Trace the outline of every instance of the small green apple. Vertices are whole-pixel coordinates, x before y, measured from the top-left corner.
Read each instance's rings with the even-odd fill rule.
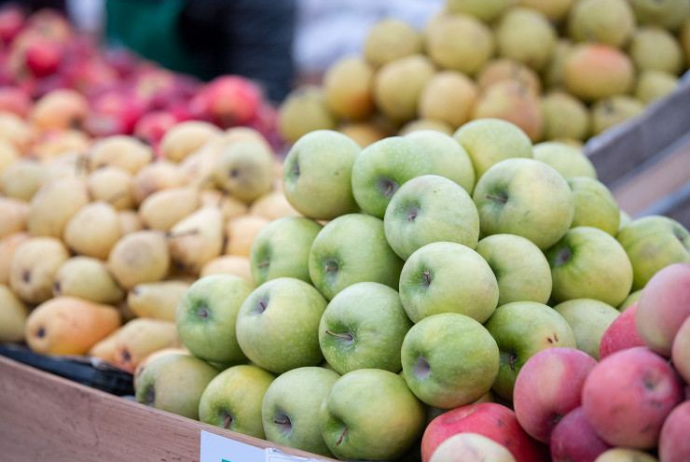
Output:
[[[436,314],[453,312],[468,316],[482,323],[490,317],[496,308],[499,296],[498,283],[489,265],[477,252],[461,244],[445,242],[437,242],[425,246],[413,253],[404,265],[400,278],[400,298],[408,316],[414,322],[418,322],[428,316]]]
[[[550,266],[541,250],[529,240],[520,236],[508,234],[498,234],[479,240],[476,250],[487,262],[496,276],[499,290],[498,306],[517,301],[531,301],[546,304],[550,298],[552,287],[552,282]]]
[[[273,381],[264,395],[262,407],[262,420],[267,440],[285,446],[323,455],[329,457],[330,453],[324,441],[319,428],[319,412],[322,402],[340,376],[333,371],[319,367],[305,367],[289,371],[281,375]]]
[[[433,175],[425,175],[413,179],[404,184],[393,197],[386,211],[384,222],[386,237],[393,250],[403,259],[407,259],[415,251],[427,244],[435,242],[455,242],[475,249],[479,236],[479,216],[473,200],[465,190],[447,178]]]
[[[633,290],[638,290],[643,288],[656,272],[667,266],[676,263],[690,263],[690,233],[683,225],[672,219],[661,216],[649,216],[635,220],[620,230],[617,238],[627,254],[633,266],[634,276]]]
[[[551,267],[553,283],[552,299],[557,303],[572,299],[589,298],[601,301],[613,306],[619,306],[630,292],[633,280],[633,268],[622,246],[611,236],[600,229],[589,227],[579,227],[569,230],[563,238],[545,253]]]
[[[424,429],[425,415],[424,407],[409,389],[401,376],[392,372],[375,369],[360,369],[346,374],[337,380],[322,403],[319,418],[321,433],[330,451],[340,460],[393,460],[403,455],[416,441]]]
[[[533,153],[531,140],[518,126],[506,121],[491,118],[473,121],[464,125],[457,130],[454,137],[469,155],[474,166],[477,180],[479,180],[489,168],[503,160],[511,158],[533,158]]]
[[[286,198],[294,208],[304,215],[311,218],[329,220],[343,214],[354,212],[357,208],[352,192],[351,177],[352,167],[361,149],[356,143],[344,134],[328,130],[317,130],[301,137],[292,147],[284,162],[283,187]]]
[[[574,215],[574,197],[565,179],[551,167],[541,162],[531,159],[509,159],[500,162],[490,168],[477,184],[473,197],[479,213],[482,235],[505,234],[515,234],[527,238],[543,250],[555,244],[569,229]]]
[[[595,167],[589,159],[580,149],[562,142],[549,141],[537,144],[533,147],[534,154],[534,158],[549,165],[553,168],[565,178],[568,179],[579,177],[597,178]]]
[[[255,289],[242,304],[237,318],[236,329],[237,340],[243,352],[255,364],[271,372],[280,373],[300,367],[315,366],[323,360],[318,341],[318,328],[320,320],[327,303],[323,297],[315,288],[301,280],[290,278],[279,278],[267,282]]]
[[[188,350],[196,356],[207,361],[229,364],[236,363],[246,360],[245,356],[242,352],[236,338],[235,329],[239,309],[252,290],[246,281],[236,276],[228,275],[210,275],[196,281],[187,291],[177,308],[176,321],[179,338]]]
[[[299,217],[286,217],[272,222],[261,230],[255,239],[251,249],[250,259],[252,276],[256,284],[260,285],[269,280],[284,277],[290,277],[302,280],[306,282],[311,282],[308,268],[309,254],[313,241],[322,228],[321,225],[310,219]]]
[[[615,308],[598,300],[586,299],[576,299],[567,301],[555,306],[554,309],[565,318],[573,331],[576,339],[578,349],[590,355],[595,359],[599,360],[599,354],[601,338],[606,330],[621,313]]]
[[[398,373],[401,369],[400,350],[404,339],[412,324],[405,313],[397,291],[385,285],[369,282],[362,282],[348,287],[334,297],[327,307],[321,319],[319,330],[319,341],[323,355],[333,369],[342,374],[358,369],[372,368],[386,370]]]
[[[642,290],[638,290],[629,294],[627,298],[625,299],[623,303],[618,306],[618,310],[621,312],[625,311],[634,304],[637,303],[642,293]]]
[[[448,313],[430,316],[417,323],[406,335],[402,348],[403,377],[414,394],[428,405],[444,409],[449,409],[472,403],[489,392],[498,374],[499,362],[499,352],[497,344],[485,327],[473,319],[456,313]]]
[[[500,351],[500,364],[497,378],[493,385],[493,391],[504,399],[512,400],[515,381],[523,365],[535,354],[545,349],[559,347],[576,348],[576,341],[573,331],[565,319],[557,312],[547,305],[534,302],[513,302],[499,307],[486,324],[486,327],[497,343]]]
[[[265,438],[262,417],[262,405],[265,393],[273,381],[275,376],[260,368],[252,365],[240,365],[229,368],[221,373],[211,381],[201,397],[199,405],[199,418],[203,422],[257,438]]]
[[[135,398],[137,402],[162,410],[197,420],[199,416],[199,404],[201,397],[209,382],[218,375],[219,371],[202,360],[185,354],[172,354],[163,356],[152,361],[146,366],[136,380]]]
[[[578,177],[567,180],[574,194],[575,206],[575,213],[571,227],[586,226],[594,227],[602,230],[615,237],[618,233],[620,220],[620,212],[616,201],[613,195],[605,185],[595,179],[583,177]]]
[[[329,300],[346,287],[359,282],[378,282],[394,288],[398,287],[399,276],[403,263],[386,241],[383,221],[371,216],[360,214],[350,214],[338,218],[328,223],[317,236],[310,251],[309,270],[314,286]]]

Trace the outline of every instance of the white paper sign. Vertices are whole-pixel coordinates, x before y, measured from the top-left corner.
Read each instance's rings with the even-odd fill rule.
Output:
[[[266,457],[264,449],[256,447],[227,438],[205,431],[201,431],[200,440],[200,462],[265,462]]]

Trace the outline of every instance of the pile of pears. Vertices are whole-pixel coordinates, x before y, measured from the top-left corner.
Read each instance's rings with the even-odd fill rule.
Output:
[[[45,131],[12,114],[0,114],[0,315],[0,342],[26,342],[34,352],[51,355],[92,355],[131,372],[152,352],[181,346],[174,320],[176,307],[190,285],[200,277],[211,274],[231,274],[252,282],[248,256],[255,236],[270,220],[297,214],[281,192],[281,166],[264,137],[250,128],[234,128],[223,131],[206,122],[190,121],[177,124],[164,135],[158,154],[137,138],[120,135],[94,140],[72,129],[52,135],[51,149],[45,149]]]
[[[397,19],[386,19],[373,26],[364,42],[362,56],[347,56],[334,63],[325,74],[322,87],[307,86],[296,89],[285,101],[280,112],[280,130],[287,141],[295,142],[306,133],[320,129],[338,129],[364,146],[397,133],[403,134],[422,129],[432,129],[451,134],[467,121],[482,118],[500,118],[516,124],[535,142],[552,140],[582,142],[624,121],[641,114],[647,106],[672,92],[678,84],[678,76],[690,65],[690,2],[686,0],[447,0],[443,11],[433,17],[422,32]]]

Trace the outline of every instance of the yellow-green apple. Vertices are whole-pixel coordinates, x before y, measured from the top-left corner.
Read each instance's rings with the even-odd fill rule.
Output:
[[[650,349],[664,356],[670,357],[674,339],[683,322],[690,317],[690,264],[674,264],[663,269],[656,273],[642,291],[636,315],[636,326],[640,335]]]
[[[437,448],[449,438],[457,434],[470,433],[480,434],[507,448],[511,453],[517,462],[545,462],[549,460],[547,452],[543,446],[529,436],[521,427],[513,411],[507,407],[496,403],[480,403],[460,407],[444,413],[433,420],[427,427],[422,438],[421,453],[423,462],[429,462]]]
[[[646,346],[636,327],[636,322],[637,304],[635,303],[617,317],[605,331],[601,338],[599,350],[599,359],[602,359],[611,354],[621,350],[642,346]]]
[[[395,60],[403,57],[419,53],[422,49],[422,41],[421,34],[416,29],[406,22],[397,19],[389,18],[381,21],[372,26],[365,40],[363,47],[364,56],[371,65],[378,67]]]
[[[413,179],[404,184],[394,196],[387,208],[384,218],[384,227],[387,240],[393,250],[403,259],[408,259],[412,253],[427,244],[435,242],[455,242],[475,249],[479,236],[479,217],[476,207],[469,194],[461,187],[449,179],[434,175],[425,175]]]
[[[690,6],[685,0],[631,0],[630,2],[637,20],[641,24],[645,24],[656,25],[674,31],[682,25],[684,20],[690,15]]]
[[[598,360],[601,340],[605,331],[615,320],[621,313],[613,307],[601,301],[589,299],[574,299],[558,304],[553,308],[564,317],[572,329],[575,336],[578,349]]]
[[[594,462],[659,462],[659,460],[650,454],[639,450],[624,448],[612,448],[599,455]]]
[[[562,142],[551,141],[537,144],[533,147],[534,158],[551,166],[566,179],[578,177],[587,177],[596,179],[597,175],[594,167],[590,160],[585,156],[581,150],[577,148]]]
[[[529,239],[541,249],[547,249],[563,237],[570,226],[574,215],[574,196],[564,178],[554,169],[545,163],[531,159],[507,159],[491,167],[480,179],[475,188],[473,197],[479,213],[482,236],[505,233],[519,235]]]
[[[257,438],[265,438],[262,417],[262,405],[265,393],[274,379],[273,375],[258,367],[251,365],[241,365],[228,368],[212,380],[202,394],[199,404],[199,419],[203,422]]]
[[[678,86],[679,80],[676,75],[660,71],[652,70],[642,71],[637,81],[634,94],[637,99],[648,105],[671,94]]]
[[[596,360],[583,352],[572,348],[553,348],[539,352],[525,363],[515,383],[513,402],[516,416],[523,429],[535,439],[548,444],[555,427],[565,415],[581,405],[581,392],[585,379],[596,364]]]
[[[541,98],[541,107],[543,114],[543,138],[549,140],[586,140],[589,134],[590,128],[590,115],[587,107],[578,99],[562,91],[555,90]],[[561,49],[562,45],[558,43],[557,50]],[[555,63],[555,58],[552,58],[551,62]]]
[[[674,263],[690,263],[690,234],[686,228],[675,220],[661,216],[649,216],[635,220],[620,230],[617,238],[625,250],[633,266],[634,274],[633,290],[642,289],[652,277],[661,269]]]
[[[676,334],[672,349],[672,360],[677,371],[684,380],[686,384],[690,384],[690,317],[687,317]]]
[[[362,214],[348,214],[340,217],[328,223],[319,233],[313,243],[309,259],[309,273],[314,286],[329,300],[342,290],[349,286],[359,282],[378,282],[394,288],[398,288],[399,278],[403,263],[391,248],[386,240],[383,221],[375,217]]]
[[[199,402],[202,394],[211,380],[218,375],[219,371],[202,360],[185,354],[170,354],[158,358],[148,363],[136,380],[135,395],[137,402],[193,419],[199,419]]]
[[[282,277],[290,277],[302,280],[306,282],[311,282],[309,274],[309,253],[314,240],[321,229],[321,225],[314,221],[303,217],[286,217],[272,222],[261,230],[254,240],[251,250],[250,257],[253,281],[258,285],[270,280]]]
[[[319,415],[319,424],[323,438],[330,451],[339,459],[348,460],[392,460],[404,455],[421,434],[423,430],[425,415],[424,407],[409,389],[401,376],[388,371],[373,369],[361,369],[347,373],[337,380],[322,403]]]
[[[624,0],[580,0],[573,5],[569,17],[568,25],[570,38],[578,42],[591,42],[600,43],[616,47],[624,47],[630,39],[635,29],[635,17],[629,4]]]
[[[683,386],[672,366],[665,359],[644,347],[637,347],[617,352],[601,360],[586,379],[583,389],[582,402],[587,419],[600,437],[610,445],[644,449],[650,449],[657,446],[660,432],[664,421],[672,410],[683,398]]]
[[[475,184],[475,172],[470,158],[465,149],[461,146],[450,136],[435,130],[418,130],[404,136],[404,138],[409,139],[422,148],[425,156],[429,157],[432,161],[435,174],[443,176],[453,181],[471,194]]]
[[[335,372],[321,367],[305,367],[289,371],[281,375],[272,382],[264,396],[262,406],[262,418],[265,435],[267,440],[278,444],[330,457],[330,452],[324,441],[320,431],[318,417],[321,404],[328,394],[334,384],[340,376]]]
[[[619,311],[623,312],[630,308],[632,305],[637,303],[642,293],[642,290],[636,290],[638,291],[631,292],[625,300],[618,307]]]
[[[442,443],[434,452],[429,462],[452,462],[456,461],[469,462],[481,462],[489,460],[493,462],[515,462],[515,458],[512,455],[505,447],[482,435],[473,433],[460,433],[449,438]]]
[[[405,337],[412,325],[405,313],[397,291],[382,284],[370,282],[361,282],[348,287],[334,297],[328,305],[321,319],[319,329],[319,341],[322,352],[326,360],[338,373],[342,374],[358,369],[382,369],[397,373],[402,368],[400,351]]]
[[[314,287],[303,281],[292,278],[279,278],[267,282],[255,289],[244,301],[237,316],[236,331],[237,340],[244,354],[255,364],[271,372],[280,373],[296,368],[317,365],[324,359],[319,347],[318,334],[319,322],[327,303],[323,297]]]
[[[490,28],[477,19],[466,15],[459,15],[439,14],[427,23],[424,32],[426,53],[437,66],[443,69],[456,71],[468,75],[475,75],[494,54],[495,46],[495,40]]]
[[[684,63],[683,51],[677,40],[669,31],[657,27],[648,26],[640,27],[634,34],[629,47],[628,52],[639,72],[652,71],[660,71],[665,72],[671,75],[676,75],[685,68]]]
[[[487,262],[475,251],[464,245],[450,242],[436,242],[425,246],[413,253],[405,263],[400,278],[400,298],[408,316],[414,322],[418,322],[428,316],[443,313],[459,313],[470,317],[481,323],[485,322],[492,314],[496,308],[499,296],[499,288],[496,278]]]
[[[577,227],[568,231],[563,238],[545,253],[552,270],[553,286],[552,299],[557,302],[580,298],[589,298],[601,301],[613,306],[617,306],[624,301],[631,289],[633,277],[632,266],[622,246],[611,236],[600,229],[589,227]]]
[[[485,238],[480,241],[475,249],[488,263],[495,275],[498,283],[499,295],[498,305],[519,301],[531,301],[546,304],[550,298],[552,287],[551,272],[549,264],[541,250],[529,240],[520,236],[509,234],[497,234]]]
[[[416,396],[428,405],[444,409],[450,409],[475,402],[490,390],[498,373],[499,363],[499,352],[496,342],[482,325],[470,317],[455,313],[446,313],[430,316],[418,322],[406,335],[401,349],[403,376],[409,387]]]
[[[550,449],[551,457],[553,462],[589,462],[593,461],[601,454],[608,450],[611,446],[604,441],[591,426],[585,414],[583,407],[580,406],[567,413],[558,423],[553,430],[550,442]]]
[[[473,16],[484,22],[490,22],[500,16],[512,3],[510,0],[450,0],[446,2],[446,7],[451,14],[461,14]]]
[[[552,22],[557,23],[566,18],[571,8],[574,0],[518,0],[520,5],[533,9],[542,13]]]
[[[677,406],[668,416],[662,428],[659,443],[659,457],[662,462],[687,462],[690,458],[690,440],[688,437],[688,430],[690,427],[690,401],[687,401]]]
[[[490,167],[503,160],[510,158],[533,158],[532,144],[528,136],[517,126],[509,122],[497,119],[481,119],[465,124],[455,132],[454,137],[469,155],[475,170],[478,181]]]
[[[486,328],[496,341],[500,351],[500,363],[498,375],[493,385],[493,391],[505,399],[512,400],[515,381],[523,365],[533,356],[543,350],[560,347],[576,348],[576,340],[571,328],[563,317],[549,306],[534,302],[513,302],[499,307],[486,324]]]
[[[594,101],[617,95],[625,94],[632,88],[634,81],[634,67],[632,62],[626,54],[616,48],[602,44],[588,43],[575,45],[565,56],[563,66],[563,82],[569,93],[587,102]]]
[[[180,340],[191,353],[204,360],[226,364],[235,364],[246,360],[246,356],[242,352],[236,338],[235,330],[238,313],[241,305],[253,289],[243,278],[229,275],[211,275],[200,279],[190,286],[178,306],[176,313],[176,322]]]
[[[554,27],[544,15],[537,11],[528,8],[516,7],[511,9],[501,18],[496,27],[495,31],[498,48],[498,54],[502,57],[509,58],[527,65],[536,71],[540,71],[547,65],[555,47],[558,38]]]
[[[571,227],[586,226],[598,228],[615,237],[619,231],[620,212],[614,196],[604,184],[593,178],[578,177],[567,180],[574,194],[575,202],[575,213]]]
[[[341,215],[357,211],[357,205],[352,194],[351,175],[353,164],[361,149],[355,142],[345,135],[329,130],[318,130],[302,137],[292,147],[285,160],[283,174],[283,188],[286,198],[297,211],[310,218],[329,220]]]

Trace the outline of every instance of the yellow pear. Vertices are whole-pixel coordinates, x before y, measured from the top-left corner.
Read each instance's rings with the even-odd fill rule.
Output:
[[[82,207],[71,219],[65,228],[64,235],[64,240],[68,247],[79,254],[106,260],[112,248],[122,235],[118,213],[114,207],[104,202],[93,202]]]
[[[156,231],[137,231],[124,236],[115,246],[110,253],[107,266],[120,286],[128,290],[141,283],[159,281],[164,279],[170,269],[170,255],[164,234]]]
[[[43,302],[51,298],[54,279],[59,268],[69,257],[68,251],[60,240],[48,237],[34,237],[21,244],[15,251],[10,270],[10,285],[12,289],[23,301],[34,304]]]
[[[114,365],[133,373],[138,364],[148,355],[162,349],[180,346],[175,322],[152,319],[141,318],[132,320],[119,329],[115,337]]]
[[[227,145],[246,141],[258,143],[264,145],[266,149],[271,150],[270,144],[262,134],[256,130],[248,127],[243,127],[233,127],[228,129],[223,133],[221,138],[223,143]]]
[[[29,314],[29,310],[6,285],[0,285],[0,342],[19,342],[24,340],[26,320]]]
[[[225,274],[234,275],[240,277],[253,286],[253,281],[251,271],[250,260],[246,257],[230,255],[225,255],[210,261],[202,268],[201,277],[217,274]]]
[[[10,280],[11,266],[12,260],[17,249],[20,245],[28,240],[30,236],[26,233],[15,233],[0,240],[0,284],[8,285]]]
[[[184,178],[177,165],[171,162],[163,161],[159,161],[150,164],[142,168],[135,177],[133,186],[135,202],[140,203],[152,194],[158,191],[177,187],[182,185]]]
[[[212,189],[208,189],[201,192],[201,202],[202,206],[215,206],[219,207],[223,215],[224,222],[225,221],[248,213],[248,206],[243,202],[218,190]]]
[[[47,173],[43,165],[33,160],[21,160],[6,167],[2,173],[1,183],[2,187],[2,193],[6,196],[27,201],[30,201],[46,180]]]
[[[59,269],[56,274],[53,286],[53,292],[56,297],[63,296],[73,296],[97,303],[116,304],[124,298],[124,293],[118,285],[102,261],[89,257],[73,257],[66,261]]]
[[[89,176],[87,182],[89,193],[94,200],[107,202],[114,206],[117,210],[123,210],[130,209],[134,206],[133,189],[133,177],[128,171],[115,167],[105,167],[92,172]]]
[[[27,221],[29,206],[26,202],[19,200],[0,196],[0,239],[12,234],[27,230]]]
[[[87,355],[109,363],[113,364],[115,360],[115,353],[117,330],[112,333],[92,346]]]
[[[196,152],[209,141],[216,139],[220,136],[221,131],[212,124],[200,121],[189,121],[178,124],[166,132],[161,141],[160,148],[162,155],[171,162],[181,162],[191,154]]]
[[[227,246],[224,254],[248,257],[250,255],[251,247],[255,238],[263,227],[269,224],[270,220],[262,217],[249,215],[236,218],[229,221],[225,228],[227,241]]]
[[[58,297],[39,305],[29,316],[26,327],[26,340],[30,348],[37,353],[53,355],[82,355],[89,351],[96,343],[106,337],[120,326],[120,314],[116,309],[110,306],[98,304],[71,297]]]
[[[177,267],[190,274],[198,274],[207,262],[217,257],[222,253],[223,243],[223,217],[221,211],[216,207],[204,207],[176,224],[171,230],[169,241],[170,254]]]
[[[146,198],[139,209],[139,215],[143,223],[150,229],[167,231],[183,219],[197,210],[200,204],[199,192],[195,188],[184,187],[182,188],[176,188],[159,191]]]
[[[47,236],[61,238],[68,222],[81,208],[89,202],[88,192],[84,181],[73,178],[62,178],[48,183],[41,188],[32,199],[28,219],[28,228],[31,234],[37,236]]]
[[[222,148],[213,174],[216,184],[231,195],[245,202],[251,202],[265,194],[271,190],[273,181],[273,153],[260,143],[244,141],[227,145]]]
[[[191,284],[181,281],[163,281],[163,282],[139,284],[130,291],[127,298],[127,304],[132,311],[138,316],[144,318],[151,318],[171,321],[175,321],[175,314],[178,304],[185,294]]]
[[[112,166],[121,168],[133,174],[135,174],[145,166],[151,162],[153,155],[151,148],[140,141],[133,137],[121,135],[117,135],[104,138],[94,144],[90,153],[90,166],[93,171],[103,167]]]
[[[31,142],[34,135],[29,124],[21,118],[14,114],[6,112],[2,112],[0,115],[0,138],[9,142],[15,146],[20,152],[24,152]]]
[[[179,167],[184,179],[184,183],[189,186],[200,188],[212,187],[214,185],[213,178],[213,173],[219,157],[222,144],[221,139],[212,140],[197,151],[190,155],[181,162]]]
[[[4,139],[0,139],[0,176],[5,169],[5,168],[14,163],[18,161],[21,156],[21,154],[14,145]]]
[[[282,192],[273,192],[263,196],[253,203],[250,209],[250,214],[273,220],[275,220],[280,218],[300,215],[290,204]]]
[[[32,145],[31,153],[37,157],[44,160],[58,158],[65,155],[73,153],[85,152],[89,149],[90,142],[88,137],[83,131],[70,129],[58,131],[44,132],[38,141]]]

